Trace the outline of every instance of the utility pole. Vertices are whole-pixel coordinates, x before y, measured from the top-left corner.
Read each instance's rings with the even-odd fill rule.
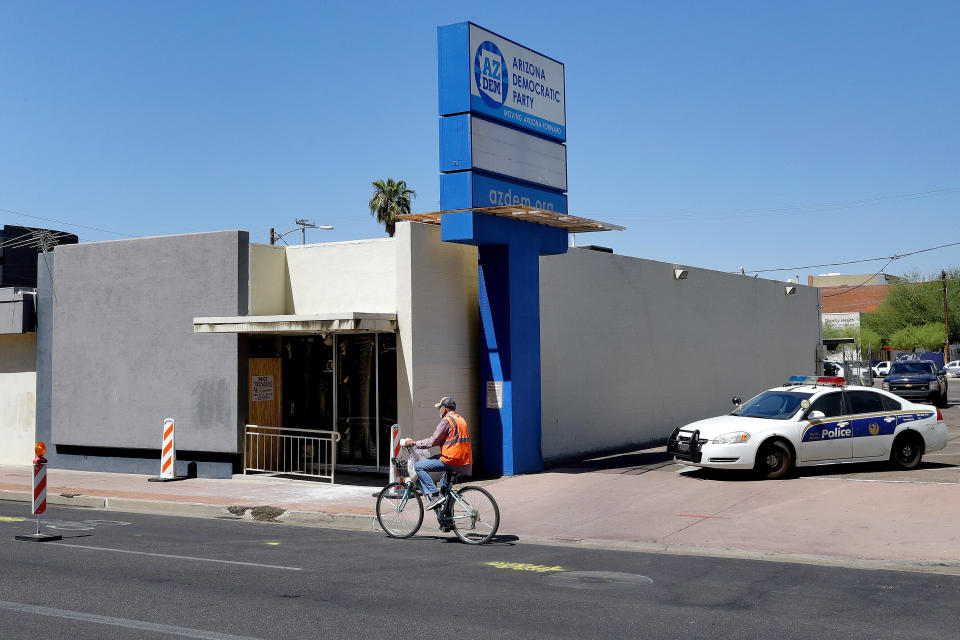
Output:
[[[275,228],[270,228],[270,245],[275,245],[276,239]]]
[[[950,361],[949,346],[949,334],[948,315],[947,296],[946,275],[945,270],[941,270],[942,291],[944,311],[945,340],[944,353],[944,365]]]

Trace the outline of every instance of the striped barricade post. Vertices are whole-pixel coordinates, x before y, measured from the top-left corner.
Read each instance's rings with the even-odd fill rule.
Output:
[[[36,457],[33,461],[32,506],[32,514],[37,516],[36,534],[14,536],[17,540],[32,541],[50,541],[63,539],[61,535],[54,535],[40,534],[40,514],[44,513],[46,509],[47,461],[44,457],[46,445],[41,441],[36,443],[35,449]]]
[[[394,461],[399,455],[401,447],[400,426],[395,423],[391,428],[391,454],[390,458],[389,479],[390,483],[401,481],[402,475],[398,472],[398,468]]]
[[[176,450],[174,444],[174,439],[175,421],[171,418],[166,418],[163,422],[162,454],[161,459],[161,477],[166,478],[171,478],[175,477],[176,458]]]
[[[155,477],[147,478],[151,482],[162,482],[186,479],[187,476],[176,476],[175,419],[166,417],[163,421],[162,436],[161,463],[161,473],[159,477]]]
[[[41,455],[33,459],[33,490],[32,513],[38,516],[46,511],[46,476],[47,475],[46,468],[47,460]]]

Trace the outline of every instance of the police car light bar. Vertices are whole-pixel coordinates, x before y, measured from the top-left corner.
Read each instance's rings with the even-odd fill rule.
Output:
[[[844,377],[812,376],[791,376],[788,382],[788,385],[810,385],[841,386],[847,383]]]

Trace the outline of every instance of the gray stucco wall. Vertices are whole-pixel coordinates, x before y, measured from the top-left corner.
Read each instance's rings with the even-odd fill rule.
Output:
[[[675,281],[673,271],[677,265],[574,248],[568,254],[541,258],[542,449],[545,458],[560,458],[585,452],[664,442],[676,426],[729,411],[734,394],[747,399],[767,388],[785,382],[790,375],[815,375],[819,335],[818,292],[814,287],[798,286],[795,294],[785,295],[785,283],[689,267],[687,279]]]
[[[54,268],[54,288],[49,292],[41,285],[41,316],[38,350],[40,373],[38,408],[38,433],[49,429],[49,439],[58,446],[156,449],[159,459],[162,420],[167,416],[177,419],[177,450],[234,453],[238,452],[239,398],[246,398],[238,377],[238,338],[234,335],[193,334],[192,319],[197,316],[233,316],[247,313],[248,234],[239,230],[94,243],[57,247]],[[128,462],[110,469],[118,471],[142,470]],[[42,317],[52,301],[52,325]]]

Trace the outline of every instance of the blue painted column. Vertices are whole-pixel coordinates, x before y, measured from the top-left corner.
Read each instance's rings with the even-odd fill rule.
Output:
[[[542,471],[539,287],[539,256],[566,253],[568,243],[566,230],[477,212],[446,213],[441,219],[441,238],[445,241],[478,246],[479,300],[481,326],[482,432],[482,462],[484,473],[511,475]],[[502,408],[486,408],[487,389],[490,382],[502,383]]]

